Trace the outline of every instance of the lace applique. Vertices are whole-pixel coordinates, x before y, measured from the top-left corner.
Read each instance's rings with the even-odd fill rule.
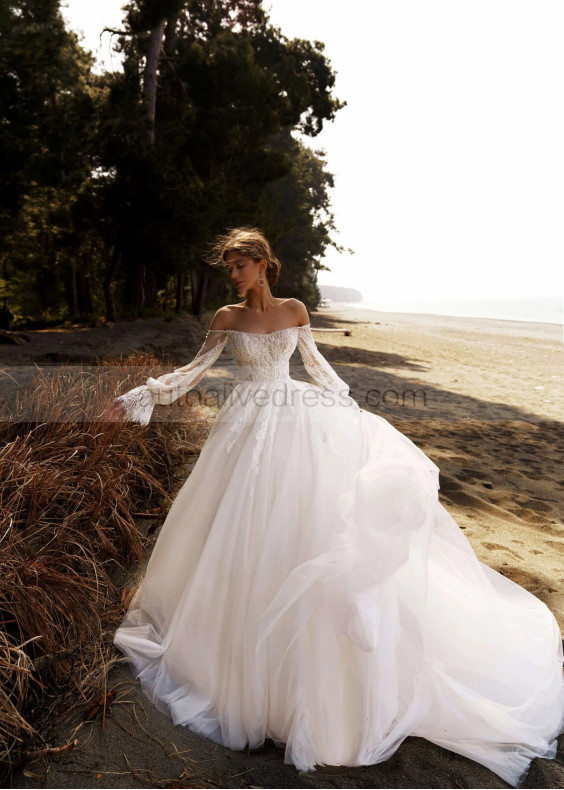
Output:
[[[296,346],[298,327],[294,326],[266,333],[250,332],[226,329],[229,336],[238,382],[274,382],[289,380],[289,360]],[[275,428],[277,410],[271,402],[255,408],[247,404],[239,404],[240,411],[229,428],[226,441],[226,451],[230,453],[247,425],[253,426],[254,436],[256,440],[250,472],[251,492],[253,490],[266,437],[268,425],[271,425],[271,435]],[[267,391],[271,394],[270,386]]]
[[[186,393],[196,385],[219,356],[227,341],[227,334],[208,331],[204,342],[194,358],[190,363],[156,379],[149,376],[146,383],[135,388],[115,399],[125,406],[128,419],[145,425],[149,422],[155,404],[164,405],[169,405]]]
[[[296,335],[298,327],[294,326],[266,333],[250,332],[227,329],[223,331],[229,334],[230,343],[236,368],[237,377],[239,381],[270,381],[289,377],[289,360],[296,346]]]
[[[229,428],[226,443],[226,452],[230,453],[247,425],[252,426],[254,442],[251,464],[248,477],[249,487],[249,498],[253,497],[261,460],[267,438],[273,439],[278,421],[278,414],[281,407],[275,401],[276,388],[272,389],[265,381],[265,391],[268,396],[268,400],[260,405],[245,408],[241,407],[241,413]]]
[[[226,452],[230,452],[240,436],[245,426],[252,421],[246,412],[242,410],[240,415],[233,423],[229,431],[228,438],[226,444]]]
[[[256,442],[253,451],[252,461],[249,478],[249,495],[252,500],[260,466],[260,462],[263,452],[266,439],[267,430],[270,424],[271,429],[270,434],[273,435],[275,426],[277,421],[272,406],[272,400],[269,399],[268,405],[262,409],[261,418],[258,423],[258,430],[255,431],[255,438]]]
[[[266,381],[264,390],[268,396],[268,400],[260,405],[245,408],[241,407],[241,412],[230,426],[228,430],[225,448],[228,453],[232,451],[246,426],[251,426],[253,431],[254,443],[251,463],[248,475],[249,491],[249,496],[252,500],[263,453],[267,438],[273,439],[278,421],[279,412],[281,407],[275,400],[277,389],[269,387]]]
[[[230,343],[239,381],[266,382],[289,379],[289,360],[297,344],[307,371],[317,385],[323,389],[339,395],[340,402],[349,401],[351,406],[359,412],[359,405],[348,395],[349,387],[336,373],[316,347],[309,324],[298,327],[290,327],[268,333],[247,332],[239,330],[223,330],[230,334]],[[271,401],[258,409],[241,406],[241,413],[236,416],[229,428],[226,441],[226,451],[231,452],[247,426],[252,424],[256,443],[253,452],[250,473],[251,492],[254,486],[267,435],[273,436],[276,428],[278,411]],[[303,409],[297,409],[295,413],[299,430],[308,430],[303,423],[305,413]],[[324,433],[322,437],[328,450],[334,452],[332,438]],[[267,387],[271,399],[272,390]]]
[[[127,415],[127,419],[146,425],[149,421],[153,410],[154,402],[149,388],[145,385],[140,385],[120,396],[115,400],[124,404]]]

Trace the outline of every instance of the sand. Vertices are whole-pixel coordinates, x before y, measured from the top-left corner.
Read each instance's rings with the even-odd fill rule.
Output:
[[[509,321],[382,313],[335,305],[330,309],[311,313],[312,327],[350,328],[351,335],[313,330],[319,349],[351,387],[351,394],[363,408],[379,413],[416,443],[440,467],[441,501],[460,525],[481,560],[533,592],[550,607],[564,631],[564,478],[562,467],[564,441],[563,354],[562,327]],[[267,740],[261,750],[233,752],[174,724],[150,704],[124,662],[110,671],[107,686],[119,691],[102,731],[98,722],[67,722],[55,741],[58,746],[77,736],[80,748],[46,768],[38,761],[27,768],[36,777],[19,773],[13,787],[463,787],[508,787],[505,782],[482,766],[418,738],[408,738],[388,762],[361,768],[322,767],[305,776],[283,762],[285,751]],[[88,362],[96,354],[140,349],[164,354],[174,365],[186,364],[200,345],[211,315],[207,315],[199,326],[192,318],[120,323],[110,328],[25,333],[30,341],[23,346],[0,346],[0,370],[31,363]],[[558,757],[553,761],[534,761],[524,787],[564,787],[564,739],[561,735]],[[188,766],[172,755],[176,748],[193,762]],[[290,375],[301,379],[297,351]],[[225,365],[225,354],[215,365]]]
[[[485,319],[382,313],[350,308],[320,312],[311,322],[315,326],[324,322],[352,328],[352,337],[333,333],[314,332],[318,346],[351,388],[351,394],[361,406],[381,415],[419,446],[440,467],[440,500],[465,532],[479,559],[528,589],[550,607],[564,632],[564,350],[560,326]]]

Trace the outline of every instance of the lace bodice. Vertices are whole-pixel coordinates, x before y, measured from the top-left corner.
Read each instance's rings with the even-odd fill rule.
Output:
[[[194,387],[218,358],[228,341],[232,350],[238,381],[272,381],[289,378],[289,361],[297,345],[307,372],[320,388],[348,397],[349,387],[336,373],[317,348],[311,330],[311,324],[306,324],[263,333],[251,332],[229,329],[208,330],[203,344],[190,363],[156,379],[149,377],[145,383],[120,396],[116,400],[124,404],[129,419],[145,425],[149,422],[155,404],[169,405]]]

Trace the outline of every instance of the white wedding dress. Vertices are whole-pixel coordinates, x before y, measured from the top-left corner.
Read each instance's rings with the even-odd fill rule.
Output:
[[[317,765],[365,766],[388,759],[408,735],[419,736],[485,765],[513,786],[521,785],[533,757],[554,758],[564,723],[563,653],[560,632],[553,614],[538,598],[479,561],[459,527],[438,500],[439,468],[415,445],[382,417],[358,408],[347,387],[317,349],[309,324],[266,333],[211,329],[192,363],[121,395],[130,419],[147,424],[155,404],[169,404],[192,388],[216,360],[229,339],[239,381],[221,407],[197,462],[178,494],[161,529],[143,579],[114,638],[152,702],[178,723],[232,749],[257,748],[268,736],[285,749],[284,761],[306,771]],[[297,345],[314,384],[289,378],[289,360]]]

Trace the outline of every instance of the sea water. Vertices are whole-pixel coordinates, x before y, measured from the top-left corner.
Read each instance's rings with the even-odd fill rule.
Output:
[[[365,300],[357,302],[332,303],[355,308],[387,312],[420,313],[460,317],[497,319],[562,325],[564,321],[564,297],[550,297],[524,298],[505,298],[446,300]]]

